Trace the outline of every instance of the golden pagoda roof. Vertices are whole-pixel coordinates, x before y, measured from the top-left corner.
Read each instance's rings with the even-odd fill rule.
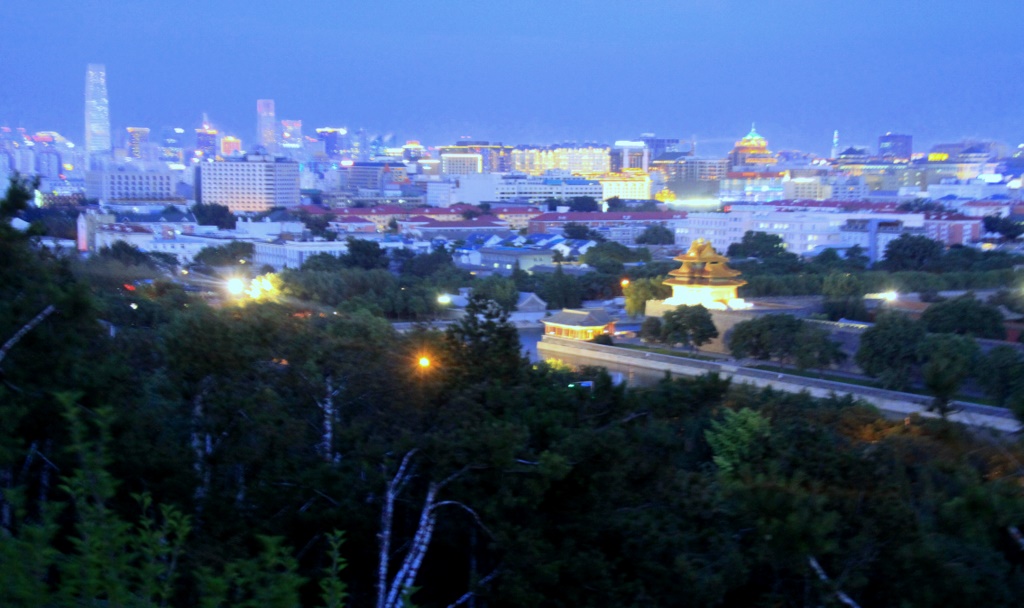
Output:
[[[710,242],[704,239],[696,239],[692,243],[688,251],[673,259],[682,263],[680,268],[669,272],[670,277],[663,283],[667,285],[731,285],[738,286],[746,284],[745,280],[734,278],[739,276],[741,272],[727,266],[728,258],[715,251]]]

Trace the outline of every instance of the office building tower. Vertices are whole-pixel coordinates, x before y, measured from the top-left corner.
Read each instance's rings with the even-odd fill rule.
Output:
[[[126,146],[129,157],[136,159],[142,159],[144,155],[144,150],[148,143],[150,130],[149,128],[139,127],[126,127],[127,137]]]
[[[101,64],[89,64],[87,70],[85,92],[85,141],[87,154],[92,155],[109,153],[111,149],[111,133],[108,96],[106,83],[105,66]]]
[[[206,205],[214,203],[227,206],[232,212],[263,212],[275,207],[285,207],[298,205],[300,201],[299,163],[267,155],[250,155],[246,157],[199,164],[197,168],[197,180],[198,200]]]
[[[894,160],[900,160],[909,161],[912,154],[912,135],[895,134],[890,132],[879,137],[878,142],[878,155],[883,158],[888,158]]]
[[[217,148],[218,130],[211,128],[209,124],[204,123],[203,127],[196,130],[196,145],[195,143],[196,156],[211,158],[215,156],[217,152]]]
[[[340,158],[343,152],[347,151],[348,147],[347,142],[347,129],[343,128],[322,127],[324,128],[316,128],[317,138],[324,143],[324,153],[329,157],[333,159]]]
[[[649,151],[649,157],[652,159],[662,156],[667,152],[674,152],[679,150],[682,140],[677,138],[658,138],[652,133],[643,133],[638,140],[643,142]]]
[[[242,149],[242,143],[240,139],[233,136],[227,135],[222,138],[220,145],[220,152],[222,156],[226,157],[237,153],[241,153]]]
[[[301,149],[303,144],[302,127],[302,120],[281,120],[281,133],[280,144],[282,148],[297,150]]]
[[[277,144],[277,137],[274,100],[268,99],[257,100],[257,138],[258,144],[264,148],[268,153],[272,153],[276,152]]]
[[[179,163],[183,162],[184,154],[184,139],[185,130],[179,127],[173,128],[167,127],[162,130],[158,150],[160,160]]]

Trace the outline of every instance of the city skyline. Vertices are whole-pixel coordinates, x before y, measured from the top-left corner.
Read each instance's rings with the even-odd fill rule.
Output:
[[[0,40],[3,55],[20,59],[0,67],[5,81],[28,84],[0,93],[0,124],[61,132],[73,140],[82,132],[80,84],[82,63],[106,64],[113,132],[129,126],[193,128],[204,111],[221,130],[255,142],[253,101],[275,99],[277,115],[301,120],[310,127],[341,125],[439,144],[467,135],[474,139],[533,145],[571,140],[608,142],[646,132],[689,140],[693,135],[711,154],[727,150],[753,120],[775,149],[796,149],[828,156],[833,131],[839,129],[843,145],[871,145],[885,132],[912,134],[918,148],[969,137],[1002,140],[1013,146],[1024,140],[1024,123],[1013,103],[1024,87],[1010,77],[1024,62],[1008,43],[1019,7],[984,2],[972,5],[978,14],[1000,15],[998,19],[958,20],[955,2],[937,2],[924,12],[909,3],[867,2],[850,8],[795,1],[764,7],[729,3],[643,3],[626,10],[611,2],[548,6],[530,2],[482,7],[458,3],[430,7],[398,2],[383,24],[371,6],[278,7],[257,5],[241,15],[232,7],[203,7],[203,18],[178,27],[179,9],[111,3],[67,3],[46,9],[23,1],[5,7],[14,21],[62,39],[60,62],[47,52],[20,53],[17,39]],[[119,36],[90,36],[83,30],[101,30],[118,23]],[[68,48],[82,61],[68,61]]]

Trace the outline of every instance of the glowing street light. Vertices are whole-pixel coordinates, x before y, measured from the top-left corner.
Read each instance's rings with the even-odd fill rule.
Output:
[[[451,303],[451,297],[447,294],[441,294],[437,299],[438,304],[447,305]]]
[[[625,289],[630,283],[629,278],[625,278],[621,280],[620,284],[623,289]]]
[[[226,288],[229,293],[234,296],[238,296],[242,295],[246,288],[246,282],[241,278],[235,277],[228,280],[226,284]]]
[[[418,364],[421,368],[425,369],[430,367],[431,363],[430,359],[425,356],[421,356],[418,360]]]
[[[888,302],[892,302],[898,300],[898,293],[894,291],[888,291],[881,294],[882,299]]]

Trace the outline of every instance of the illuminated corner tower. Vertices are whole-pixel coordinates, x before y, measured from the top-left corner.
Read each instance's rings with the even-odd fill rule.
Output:
[[[830,159],[837,159],[839,155],[839,131],[835,129],[833,136],[831,152]]]
[[[736,309],[749,308],[749,304],[738,298],[737,289],[747,282],[738,278],[741,273],[727,266],[728,258],[717,253],[709,241],[698,239],[693,241],[687,253],[673,258],[682,264],[680,268],[669,272],[670,278],[662,282],[673,289],[672,296],[663,302],[672,306],[686,305],[690,306],[699,304],[709,309]]]
[[[265,148],[268,153],[274,153],[277,149],[277,137],[274,100],[268,99],[257,100],[257,133],[259,145]]]
[[[85,142],[87,155],[107,154],[111,153],[111,133],[108,96],[105,71],[105,66],[101,64],[89,64],[87,68],[85,94]]]

